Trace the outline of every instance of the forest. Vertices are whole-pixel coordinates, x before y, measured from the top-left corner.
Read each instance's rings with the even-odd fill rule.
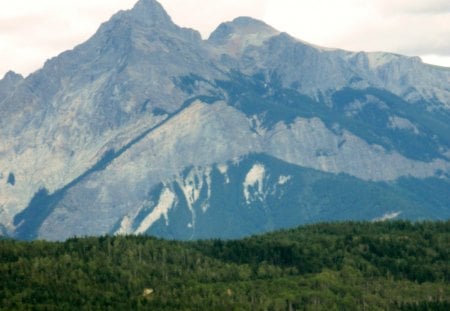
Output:
[[[352,222],[315,224],[237,240],[172,241],[146,236],[112,236],[71,238],[63,242],[0,240],[0,310],[305,310],[450,310],[450,222],[424,222],[390,221],[386,222]]]

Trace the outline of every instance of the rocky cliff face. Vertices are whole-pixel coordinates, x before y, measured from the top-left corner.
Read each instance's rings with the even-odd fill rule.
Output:
[[[392,215],[413,219],[441,219],[450,217],[450,109],[450,70],[424,64],[419,59],[384,53],[356,53],[318,47],[293,38],[251,18],[242,18],[220,25],[207,41],[202,40],[196,31],[176,26],[161,6],[154,0],[140,0],[132,10],[117,13],[86,42],[48,61],[43,68],[26,78],[10,73],[0,80],[0,178],[0,221],[3,232],[21,238],[63,239],[70,236],[112,233],[149,233],[173,238],[235,237],[320,220],[381,218]]]
[[[283,86],[290,88],[319,100],[327,99],[330,93],[345,87],[361,89],[369,87],[375,87],[384,89],[411,102],[418,102],[424,99],[450,108],[450,83],[450,69],[423,64],[419,57],[408,57],[387,53],[376,53],[352,52],[315,46],[292,37],[285,33],[281,33],[260,22],[246,18],[238,18],[232,22],[223,24],[212,34],[208,42],[214,46],[218,47],[225,57],[235,57],[235,69],[250,75],[259,74],[270,76],[276,73],[280,79]]]

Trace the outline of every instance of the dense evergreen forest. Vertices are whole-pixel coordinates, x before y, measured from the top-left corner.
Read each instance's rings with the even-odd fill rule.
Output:
[[[394,310],[450,310],[450,222],[434,222],[412,223],[397,220],[396,222],[317,224],[234,241],[213,240],[189,242],[169,241],[143,236],[130,236],[73,238],[64,242],[50,242],[38,241],[26,242],[7,240],[0,240],[0,310],[7,310]]]

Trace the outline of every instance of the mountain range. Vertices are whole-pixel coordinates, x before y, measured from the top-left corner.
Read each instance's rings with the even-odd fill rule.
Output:
[[[156,0],[139,0],[132,10],[118,12],[87,41],[47,61],[42,68],[25,78],[13,72],[7,73],[0,83],[0,234],[22,239],[62,240],[72,236],[112,234],[150,234],[173,239],[234,238],[318,221],[408,219],[450,219],[450,68],[427,65],[419,58],[381,52],[352,52],[313,45],[276,30],[263,22],[247,17],[240,17],[222,24],[204,41],[196,30],[178,27]]]

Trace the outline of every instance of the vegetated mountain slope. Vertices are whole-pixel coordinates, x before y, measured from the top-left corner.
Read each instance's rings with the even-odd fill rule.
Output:
[[[243,310],[303,310],[312,308],[320,310],[336,309],[355,310],[368,309],[379,310],[409,310],[413,309],[444,310],[450,306],[449,236],[450,222],[439,222],[410,223],[398,222],[319,224],[238,240],[211,240],[192,242],[180,242],[159,240],[151,237],[111,236],[69,239],[64,244],[39,241],[27,242],[0,240],[0,267],[3,289],[0,293],[0,308],[6,310],[27,308],[66,309],[84,308],[105,309],[182,310],[188,309]]]
[[[208,40],[202,40],[197,32],[176,26],[161,6],[154,0],[140,0],[132,10],[119,12],[101,26],[91,39],[47,62],[42,69],[23,79],[11,73],[0,81],[0,109],[5,117],[0,120],[0,220],[2,231],[21,238],[63,239],[75,235],[121,232],[134,233],[150,232],[184,239],[219,235],[212,225],[236,213],[246,219],[245,226],[231,226],[222,233],[233,237],[320,220],[336,219],[334,215],[344,215],[350,219],[371,219],[388,214],[413,219],[447,219],[450,210],[448,202],[450,160],[449,69],[423,64],[419,59],[384,53],[356,53],[318,47],[293,38],[259,21],[244,17],[220,25]],[[254,188],[262,193],[280,186],[277,179],[301,174],[309,171],[338,185],[350,183],[340,190],[347,199],[319,200],[328,187],[305,197],[303,190],[293,186],[284,194],[261,195],[252,208],[248,202],[249,190]],[[376,186],[378,195],[354,196],[353,188],[357,183],[364,194]],[[275,162],[293,172],[270,171]],[[229,168],[235,175],[226,182],[216,176],[227,176]],[[250,171],[254,167],[264,175],[261,180]],[[428,191],[410,191],[426,184]],[[298,179],[292,178],[291,184],[303,185]],[[336,212],[327,209],[332,201]],[[385,197],[395,198],[387,204]],[[298,206],[310,206],[302,211]]]

